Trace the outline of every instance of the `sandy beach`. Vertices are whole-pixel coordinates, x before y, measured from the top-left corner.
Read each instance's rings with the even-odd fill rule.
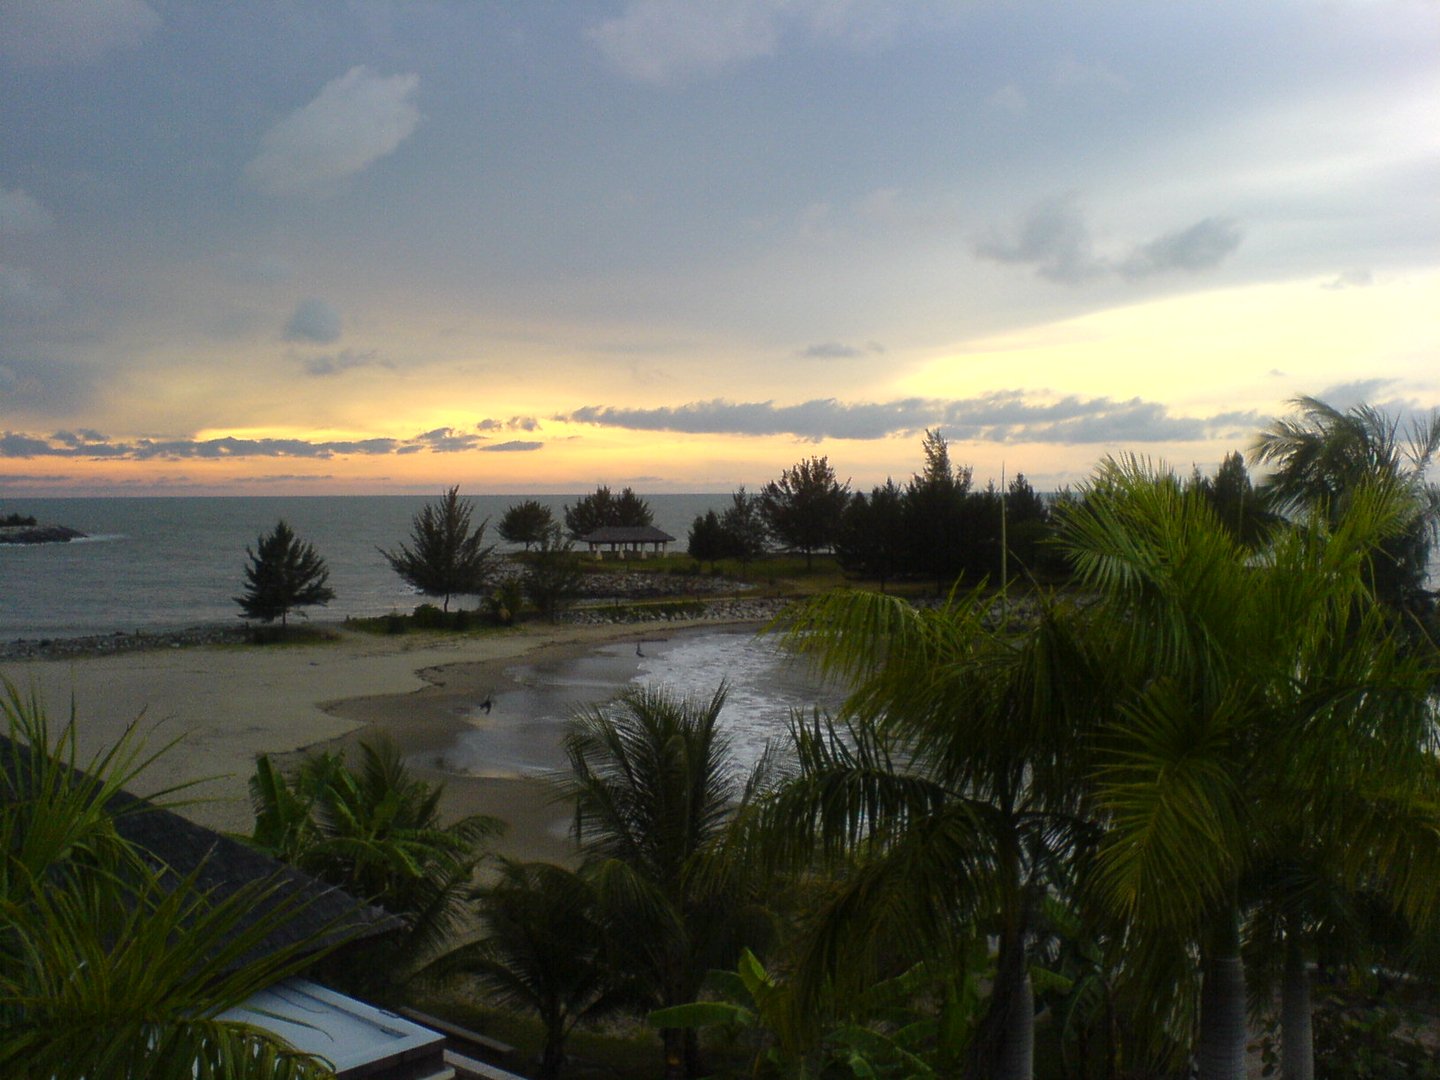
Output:
[[[258,754],[286,755],[320,747],[342,748],[383,732],[411,758],[418,775],[446,781],[446,815],[491,814],[508,822],[496,851],[515,857],[564,861],[572,858],[566,809],[553,803],[548,786],[533,777],[449,775],[423,765],[427,752],[441,750],[470,725],[489,722],[475,715],[475,703],[506,682],[505,668],[516,663],[577,657],[607,642],[655,635],[653,625],[571,626],[533,624],[471,636],[435,635],[374,636],[332,627],[339,639],[311,644],[170,648],[118,655],[3,662],[0,672],[26,694],[38,693],[55,727],[74,710],[82,761],[109,747],[131,726],[137,724],[150,751],[175,742],[132,787],[138,795],[192,782],[182,814],[215,829],[248,832],[252,822],[246,787]],[[666,633],[690,625],[717,626],[710,622],[666,624]]]

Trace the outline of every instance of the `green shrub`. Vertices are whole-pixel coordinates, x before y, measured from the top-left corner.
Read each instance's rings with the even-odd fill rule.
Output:
[[[1313,1020],[1315,1047],[1315,1077],[1321,1080],[1440,1080],[1440,1061],[1417,1033],[1427,1019],[1386,996],[1361,1002],[1322,990],[1317,993]]]
[[[446,614],[438,606],[428,603],[422,603],[415,608],[412,615],[412,625],[418,629],[440,629],[444,628]]]

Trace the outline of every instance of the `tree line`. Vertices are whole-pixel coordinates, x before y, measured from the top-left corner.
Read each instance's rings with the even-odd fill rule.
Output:
[[[645,501],[627,486],[617,497],[604,485],[563,509],[567,528],[563,533],[549,507],[530,499],[508,507],[496,530],[508,542],[522,544],[528,559],[516,591],[501,581],[495,545],[484,544],[489,519],[474,524],[472,504],[460,498],[458,486],[449,488],[438,502],[426,504],[413,518],[409,538],[393,549],[379,549],[379,553],[402,580],[424,596],[441,599],[441,613],[449,613],[451,599],[463,596],[489,596],[493,616],[508,623],[523,596],[548,617],[578,588],[579,570],[572,541],[606,525],[649,525],[654,515]],[[260,536],[254,549],[247,547],[243,593],[234,598],[245,618],[288,626],[289,612],[326,604],[336,596],[329,586],[329,567],[310,542],[300,539],[288,523],[281,519],[271,531]]]

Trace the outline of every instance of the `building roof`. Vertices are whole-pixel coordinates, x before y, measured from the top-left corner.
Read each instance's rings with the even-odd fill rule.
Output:
[[[343,891],[229,837],[194,823],[149,801],[122,791],[114,795],[108,804],[119,834],[154,858],[178,878],[196,872],[195,888],[218,902],[254,881],[274,879],[278,888],[264,898],[234,930],[239,935],[279,905],[295,903],[291,916],[264,938],[256,948],[230,965],[236,968],[290,945],[301,944],[309,951],[385,932],[400,925],[394,916],[362,903]],[[26,760],[36,749],[0,735],[0,797],[7,801],[27,796],[21,788],[30,772]]]
[[[676,538],[653,526],[604,526],[580,538],[581,542],[589,544],[616,543],[663,543],[674,542]]]

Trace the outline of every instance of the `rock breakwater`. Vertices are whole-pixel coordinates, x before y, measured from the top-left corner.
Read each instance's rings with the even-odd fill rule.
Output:
[[[172,631],[139,631],[132,633],[117,632],[112,634],[65,638],[19,639],[0,644],[0,660],[26,660],[109,655],[167,648],[179,648],[206,645],[224,645],[245,643],[253,640],[253,630],[243,626],[216,626],[194,627]]]
[[[66,526],[51,525],[0,526],[0,544],[29,544],[64,543],[76,539],[84,539],[88,535],[80,531]]]

